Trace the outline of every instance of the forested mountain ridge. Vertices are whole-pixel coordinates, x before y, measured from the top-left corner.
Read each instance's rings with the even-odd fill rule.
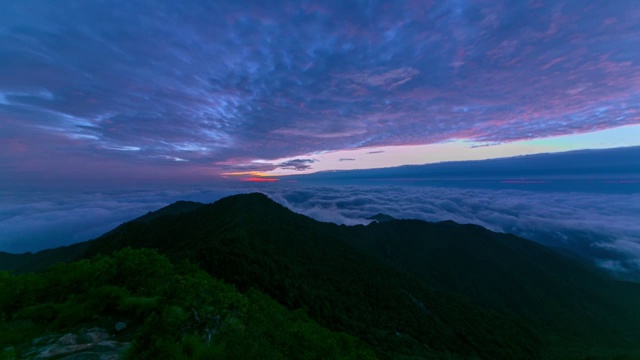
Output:
[[[373,223],[365,227],[349,227],[347,239],[358,248],[417,276],[432,288],[462,295],[487,308],[502,312],[515,313],[533,328],[543,329],[542,333],[552,338],[559,348],[574,346],[580,348],[589,338],[592,345],[600,344],[604,347],[634,346],[640,332],[640,284],[614,280],[607,274],[579,260],[567,257],[545,246],[510,234],[496,233],[479,226],[457,224],[451,221],[432,223],[416,220],[395,220],[382,223]]]
[[[107,252],[123,247],[154,247],[174,258],[187,258],[199,264],[208,272],[238,286],[240,290],[257,288],[290,308],[306,308],[313,319],[333,330],[346,332],[372,344],[386,357],[398,355],[439,356],[450,353],[465,357],[498,358],[536,358],[539,345],[536,335],[511,317],[498,315],[451,296],[434,293],[414,277],[378,262],[374,258],[355,249],[340,237],[344,228],[334,224],[318,222],[305,216],[294,213],[260,193],[227,197],[189,213],[159,218],[151,222],[130,222],[94,241],[86,256]]]
[[[367,342],[381,358],[402,358],[409,356],[432,358],[456,357],[493,359],[512,358],[607,358],[635,353],[635,335],[640,333],[637,305],[638,285],[614,281],[599,272],[540,245],[512,235],[495,233],[478,226],[390,219],[365,226],[344,226],[319,222],[291,211],[261,194],[229,196],[212,204],[177,203],[129,222],[84,245],[83,257],[105,254],[127,247],[157,249],[176,261],[188,259],[212,275],[236,286],[243,292],[254,287],[291,309],[304,309],[315,321],[334,331],[345,332]]]

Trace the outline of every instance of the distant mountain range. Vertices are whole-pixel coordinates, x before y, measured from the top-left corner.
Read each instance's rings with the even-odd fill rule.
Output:
[[[397,220],[393,217],[385,214],[379,213],[377,214],[367,218],[367,220],[372,220],[379,223],[388,221]]]
[[[580,150],[552,153],[544,153],[482,160],[454,161],[373,169],[326,171],[309,174],[287,176],[287,180],[293,180],[307,184],[381,184],[410,185],[475,188],[540,190],[549,191],[570,191],[616,193],[637,193],[640,189],[640,146],[605,149]]]
[[[311,318],[331,330],[350,334],[368,343],[380,358],[582,359],[640,355],[640,284],[617,281],[593,267],[541,245],[513,235],[496,233],[475,225],[461,225],[451,221],[432,223],[416,220],[398,220],[382,214],[372,216],[370,225],[347,226],[320,222],[293,212],[260,193],[230,196],[211,204],[181,201],[126,223],[94,240],[66,247],[42,251],[34,254],[0,254],[0,269],[20,271],[38,271],[55,262],[106,254],[128,247],[156,249],[178,262],[187,258],[212,275],[234,285],[243,292],[254,287],[291,309],[306,309]]]
[[[305,179],[322,178],[328,179],[349,178],[382,178],[431,176],[436,177],[458,177],[462,178],[484,176],[489,178],[494,177],[530,177],[535,178],[548,176],[552,177],[581,176],[589,175],[594,177],[609,176],[632,176],[636,177],[640,175],[640,146],[632,146],[606,149],[591,149],[515,156],[482,160],[454,161],[416,165],[407,165],[394,167],[360,170],[323,171],[311,174],[292,176],[287,178]]]

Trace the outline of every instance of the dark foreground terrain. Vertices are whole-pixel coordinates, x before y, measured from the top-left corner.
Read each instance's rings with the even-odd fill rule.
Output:
[[[52,355],[48,358],[91,359],[107,354],[135,359],[227,358],[270,359],[385,358],[402,359],[640,359],[640,284],[616,281],[589,265],[514,235],[495,233],[481,227],[450,222],[432,223],[379,216],[369,226],[343,226],[320,222],[292,212],[261,194],[231,196],[212,204],[178,202],[124,224],[92,241],[32,254],[0,254],[0,287],[0,348],[5,359]]]

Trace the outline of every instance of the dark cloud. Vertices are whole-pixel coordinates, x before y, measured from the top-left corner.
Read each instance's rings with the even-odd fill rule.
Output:
[[[317,159],[293,159],[277,164],[276,166],[281,169],[286,169],[291,170],[302,171],[311,169],[311,164],[317,162]]]
[[[340,162],[347,161],[354,161],[357,159],[353,158],[340,158],[339,160]]]
[[[380,150],[382,151],[372,151],[366,153],[368,154],[375,154],[384,153],[384,151]]]
[[[340,1],[293,4],[289,2],[219,1],[208,3],[191,1],[59,2],[33,0],[3,3],[0,19],[0,167],[6,177],[36,181],[44,175],[83,182],[81,164],[96,164],[95,173],[105,174],[116,168],[138,168],[137,176],[151,178],[176,172],[201,179],[233,168],[232,159],[272,159],[328,150],[387,145],[434,143],[454,139],[493,143],[584,132],[639,123],[640,39],[640,10],[635,0],[616,0],[615,6],[605,2],[566,1],[561,3],[487,0],[423,2],[414,1],[347,3]],[[136,172],[122,171],[123,180]]]

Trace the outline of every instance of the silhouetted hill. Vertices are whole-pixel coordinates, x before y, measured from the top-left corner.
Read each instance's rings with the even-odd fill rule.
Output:
[[[325,185],[329,184],[354,185],[370,184],[383,185],[391,183],[448,187],[501,189],[510,188],[524,190],[552,192],[558,191],[565,192],[637,193],[640,189],[640,146],[605,149],[578,150],[552,153],[545,153],[479,160],[451,161],[419,165],[407,165],[383,168],[322,171],[310,174],[287,176],[287,179],[307,184]],[[502,182],[513,179],[539,180],[544,182],[522,183],[508,183]]]
[[[82,257],[91,242],[82,242],[75,244],[51,249],[47,249],[33,253],[14,254],[5,252],[0,252],[0,271],[5,271],[9,270],[18,273],[43,271],[53,264],[72,261]],[[174,203],[155,211],[146,214],[130,221],[144,222],[148,222],[163,216],[175,215],[192,211],[204,205],[202,203],[187,201],[178,201]],[[120,230],[120,226],[108,232],[116,232]]]
[[[72,261],[77,259],[83,255],[89,246],[90,242],[83,242],[75,244],[51,249],[43,250],[35,253],[11,254],[13,253],[0,252],[0,271],[12,271],[19,273],[38,271],[44,270],[53,264]]]
[[[481,160],[451,161],[419,165],[409,165],[371,169],[324,171],[310,174],[291,176],[291,179],[301,180],[305,179],[374,178],[423,177],[427,176],[432,178],[465,176],[474,178],[507,176],[512,177],[569,176],[579,176],[590,175],[595,177],[602,176],[602,169],[607,169],[606,176],[632,176],[636,178],[640,173],[640,146],[604,149],[590,149],[551,153],[545,153]]]
[[[640,331],[640,285],[612,280],[603,273],[579,260],[569,258],[537,243],[509,234],[496,233],[476,225],[461,225],[451,221],[432,223],[419,220],[396,220],[382,223],[373,223],[365,227],[352,227],[348,237],[354,245],[383,260],[389,261],[399,268],[415,274],[433,288],[456,293],[471,299],[476,303],[498,311],[515,313],[534,327],[553,334],[560,347],[582,344],[587,339],[592,339],[592,344],[600,344],[605,347],[630,346],[635,342]]]
[[[206,204],[197,202],[187,201],[178,201],[174,203],[160,209],[146,214],[140,217],[133,220],[134,221],[148,222],[162,216],[175,215],[192,211],[197,209]]]
[[[465,357],[496,358],[537,358],[539,343],[535,334],[513,319],[492,313],[457,298],[432,292],[417,279],[385,265],[353,248],[340,237],[346,228],[328,223],[322,223],[292,212],[261,194],[229,196],[213,204],[203,206],[189,213],[160,218],[146,223],[131,222],[95,241],[88,254],[107,253],[123,247],[153,247],[175,258],[188,258],[198,263],[211,274],[236,285],[242,290],[256,287],[290,308],[306,308],[313,319],[332,330],[345,332],[364,340],[378,349],[381,355],[399,354],[436,357],[449,353]]]
[[[177,203],[124,224],[97,239],[86,243],[85,257],[126,248],[154,248],[176,260],[188,259],[197,263],[210,274],[235,285],[243,292],[255,287],[291,309],[305,308],[312,318],[333,331],[345,332],[366,341],[383,357],[413,356],[435,358],[533,359],[537,358],[578,359],[588,355],[603,359],[639,350],[635,341],[640,333],[640,286],[616,281],[596,270],[538,244],[512,235],[495,233],[476,225],[463,225],[450,221],[431,223],[415,220],[393,220],[349,227],[319,222],[291,211],[261,194],[229,196],[212,204]]]
[[[367,220],[372,220],[380,223],[383,222],[394,220],[395,220],[395,218],[389,215],[388,215],[380,213],[377,214],[367,218]]]

